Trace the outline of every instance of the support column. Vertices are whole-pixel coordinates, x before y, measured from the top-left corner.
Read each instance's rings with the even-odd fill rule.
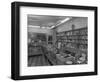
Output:
[[[57,30],[53,29],[53,37],[52,35],[53,39],[53,45],[56,46],[56,31]]]

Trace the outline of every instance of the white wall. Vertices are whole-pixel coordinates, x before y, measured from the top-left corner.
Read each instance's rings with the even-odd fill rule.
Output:
[[[0,3],[0,11],[1,9],[0,14],[0,39],[1,37],[0,42],[0,82],[14,82],[14,81],[10,79],[11,65],[11,2],[15,0],[1,0]],[[100,75],[96,76],[91,76],[77,77],[73,77],[59,78],[47,79],[31,80],[25,80],[27,81],[23,80],[26,82],[34,82],[32,81],[37,82],[99,82],[100,80]],[[80,5],[96,6],[98,6],[99,7],[99,11],[100,9],[100,0],[19,0],[22,1],[34,2],[49,3],[64,4]],[[100,50],[99,51],[98,55],[99,61],[99,70],[100,68]],[[100,36],[99,38],[99,45],[98,49],[100,49],[100,40]],[[100,22],[100,15],[98,16],[99,22]],[[99,30],[99,34],[97,35],[100,35],[100,28],[97,29]],[[100,23],[97,24],[99,24],[98,28],[99,27],[100,27],[100,25]],[[24,81],[20,81],[18,82],[22,82]],[[100,11],[99,12],[98,14],[100,14]],[[100,69],[99,72],[100,74]],[[62,11],[61,13],[63,13]]]
[[[73,18],[73,19],[68,21],[61,25],[57,27],[57,32],[68,31],[68,30],[72,30],[72,25],[75,25],[75,29],[77,29],[87,27],[88,19],[87,17],[83,17],[81,18]]]

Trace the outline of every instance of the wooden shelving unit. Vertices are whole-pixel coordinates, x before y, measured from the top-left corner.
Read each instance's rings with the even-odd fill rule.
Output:
[[[71,30],[58,33],[57,34],[57,42],[61,42],[61,46],[64,47],[68,47],[78,49],[83,51],[87,51],[88,45],[88,34],[87,27],[83,27],[85,28]]]

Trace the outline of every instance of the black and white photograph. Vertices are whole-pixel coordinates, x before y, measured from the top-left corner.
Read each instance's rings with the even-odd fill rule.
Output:
[[[27,30],[28,42],[27,46],[28,48],[28,65],[29,67],[36,66],[46,66],[63,65],[71,65],[84,64],[88,64],[88,45],[88,17],[82,17],[64,16],[52,16],[40,15],[28,14],[27,17],[27,26],[28,32]]]
[[[93,75],[97,75],[97,7],[90,6],[70,5],[50,4],[41,3],[21,2],[13,2],[12,5],[12,56],[12,79],[18,80],[23,79],[31,79],[50,78],[63,77],[82,76]]]

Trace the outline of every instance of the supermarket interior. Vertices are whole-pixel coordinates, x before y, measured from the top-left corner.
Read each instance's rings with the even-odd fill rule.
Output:
[[[86,17],[82,17],[64,16],[56,16],[40,15],[36,15],[28,14],[27,17],[27,24],[28,34],[27,32],[28,39],[27,43],[28,47],[28,65],[29,67],[34,66],[46,66],[63,65],[72,65],[83,64],[87,64],[88,62],[88,28],[88,18]]]

